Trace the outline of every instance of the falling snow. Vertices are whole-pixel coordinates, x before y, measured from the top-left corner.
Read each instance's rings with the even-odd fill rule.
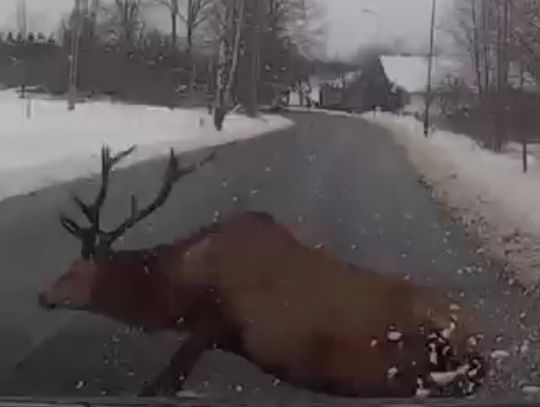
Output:
[[[508,358],[510,355],[510,353],[508,351],[504,350],[496,350],[492,352],[491,353],[491,358],[496,360],[500,360]]]
[[[243,391],[244,389],[243,385],[240,384],[236,384],[234,387],[235,392],[238,393],[244,392]]]
[[[394,366],[389,369],[388,368],[387,375],[388,379],[392,379],[399,373],[399,369],[396,367]]]
[[[392,342],[397,342],[401,340],[403,336],[403,335],[401,332],[397,331],[389,331],[387,334],[387,339]]]
[[[452,371],[448,372],[434,372],[430,373],[430,376],[433,381],[439,385],[443,386],[447,385],[455,380],[458,376],[459,375],[457,371]]]

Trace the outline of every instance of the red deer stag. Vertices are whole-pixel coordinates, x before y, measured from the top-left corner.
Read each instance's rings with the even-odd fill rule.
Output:
[[[263,213],[243,213],[203,229],[191,237],[151,249],[130,251],[113,251],[110,246],[120,235],[165,202],[174,182],[195,169],[179,170],[176,159],[172,153],[162,189],[150,205],[139,211],[133,198],[132,215],[113,232],[103,232],[99,225],[99,212],[107,192],[110,170],[127,152],[112,158],[104,149],[102,185],[94,204],[88,205],[75,198],[91,225],[86,229],[62,216],[62,225],[72,234],[82,240],[82,258],[75,261],[69,270],[40,295],[40,303],[47,308],[64,307],[89,310],[150,331],[175,330],[187,335],[185,343],[173,357],[167,370],[143,391],[143,396],[178,391],[202,352],[216,347],[244,357],[266,371],[291,384],[336,395],[371,397],[408,397],[424,391],[439,395],[465,395],[475,391],[485,375],[484,360],[475,347],[475,326],[458,306],[444,300],[429,288],[416,285],[397,276],[387,275],[343,264],[320,250],[304,246],[285,228],[276,223],[271,216]]]

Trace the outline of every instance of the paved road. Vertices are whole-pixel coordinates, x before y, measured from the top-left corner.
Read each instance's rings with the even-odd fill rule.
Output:
[[[540,379],[535,369],[539,361],[537,323],[538,307],[517,288],[510,287],[495,266],[487,266],[459,225],[453,224],[418,181],[418,175],[407,160],[405,152],[394,144],[384,131],[362,120],[321,114],[298,113],[291,116],[298,124],[292,129],[224,147],[215,161],[181,184],[161,211],[128,234],[122,243],[126,247],[144,246],[172,240],[177,235],[190,233],[220,215],[248,209],[269,211],[308,244],[321,244],[343,260],[378,268],[384,272],[409,274],[413,279],[443,287],[450,294],[478,309],[485,323],[487,342],[501,350],[519,346],[525,338],[531,338],[529,349],[524,356],[512,355],[497,371],[485,393],[509,395],[509,390]],[[4,266],[0,276],[0,394],[21,395],[87,395],[135,393],[161,366],[181,340],[173,335],[146,336],[102,318],[86,314],[43,312],[35,305],[35,294],[43,283],[64,270],[68,261],[78,253],[78,245],[57,226],[56,217],[59,209],[69,207],[68,189],[90,195],[96,186],[94,180],[81,180],[71,185],[48,188],[30,196],[18,197],[0,203],[0,257]],[[186,387],[218,399],[260,405],[295,405],[326,399],[276,382],[253,366],[236,357],[212,351],[199,364]],[[127,213],[129,193],[148,196],[156,189],[163,162],[159,160],[117,172],[107,209],[108,220],[117,220]],[[204,155],[204,151],[186,155],[188,161]]]

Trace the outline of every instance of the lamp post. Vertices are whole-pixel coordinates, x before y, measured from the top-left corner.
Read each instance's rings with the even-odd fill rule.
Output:
[[[376,12],[371,9],[367,8],[363,8],[361,12],[364,14],[367,14],[372,16],[376,19],[377,29],[376,27],[377,32],[376,34],[377,38],[376,42],[378,47],[380,45],[381,31],[381,22],[380,15]]]
[[[81,0],[75,0],[73,20],[72,27],[71,26],[72,33],[70,57],[69,74],[68,103],[68,110],[74,110],[75,108],[77,74],[78,68],[79,46],[81,30]]]
[[[424,134],[427,138],[429,133],[430,119],[429,117],[430,113],[430,107],[432,95],[432,79],[433,61],[434,53],[435,31],[436,7],[436,0],[432,0],[431,22],[430,25],[430,47],[428,57],[428,67],[427,82],[425,98],[424,128]]]

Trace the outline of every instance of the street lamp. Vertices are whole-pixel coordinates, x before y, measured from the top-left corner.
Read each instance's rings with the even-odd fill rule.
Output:
[[[377,45],[380,45],[381,29],[381,22],[380,15],[376,12],[371,9],[367,8],[363,8],[361,12],[364,14],[367,14],[372,16],[376,19],[377,29]]]
[[[75,108],[76,95],[77,91],[76,87],[79,53],[79,44],[81,32],[81,0],[75,0],[72,24],[71,28],[72,32],[70,56],[69,75],[68,102],[68,110],[74,110]]]
[[[428,58],[428,67],[427,82],[425,98],[424,128],[424,134],[427,138],[429,133],[430,117],[429,119],[430,110],[432,87],[432,76],[433,64],[434,52],[435,30],[436,8],[436,0],[432,0],[431,20],[430,27],[430,46]]]

